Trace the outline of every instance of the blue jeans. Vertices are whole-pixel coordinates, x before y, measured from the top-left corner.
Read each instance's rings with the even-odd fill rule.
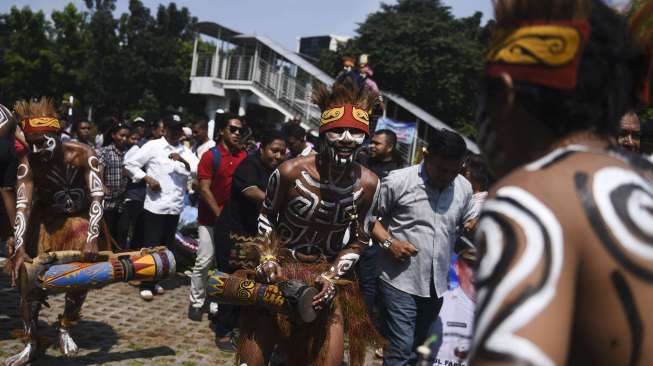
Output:
[[[411,295],[393,287],[380,279],[380,290],[383,298],[385,311],[384,317],[385,329],[385,334],[388,344],[384,351],[383,366],[392,366],[414,365],[417,361],[416,348],[425,342],[433,325],[436,321],[442,304],[442,298],[436,298],[435,289],[431,289],[432,296],[427,298]]]
[[[364,249],[357,264],[357,271],[359,279],[359,283],[360,291],[368,311],[368,313],[372,318],[378,295],[378,277],[380,273],[378,262],[378,258],[381,248],[378,244],[374,243],[374,245]]]

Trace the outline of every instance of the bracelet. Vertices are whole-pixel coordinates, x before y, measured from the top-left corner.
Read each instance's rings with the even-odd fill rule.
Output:
[[[331,283],[331,284],[335,285],[335,279],[333,275],[333,273],[329,272],[324,272],[319,276],[325,279]]]

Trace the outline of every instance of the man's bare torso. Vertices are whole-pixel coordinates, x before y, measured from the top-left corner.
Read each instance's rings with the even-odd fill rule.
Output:
[[[87,166],[98,167],[99,162],[93,153],[91,148],[76,142],[67,142],[62,144],[63,154],[63,160],[54,159],[46,163],[42,163],[36,159],[29,159],[34,185],[34,200],[36,207],[53,209],[58,212],[68,214],[88,210],[89,201],[88,194],[89,188],[86,181],[85,171]],[[20,165],[18,172],[19,177],[24,171],[26,166]],[[101,188],[102,183],[99,179],[95,184]]]
[[[278,216],[276,230],[285,245],[301,253],[310,255],[321,254],[332,257],[342,249],[346,235],[355,235],[349,230],[351,222],[361,215],[365,215],[369,209],[375,193],[377,179],[373,173],[357,164],[353,166],[350,172],[342,177],[334,175],[330,177],[322,177],[316,166],[316,155],[294,159],[283,164],[273,175],[268,190],[279,191],[274,195],[267,195],[263,208],[277,206]],[[282,200],[276,205],[272,202],[274,198]]]
[[[556,151],[512,174],[496,185],[486,206],[479,227],[480,249],[483,257],[477,272],[479,291],[474,354],[477,360],[489,361],[481,364],[502,364],[525,360],[533,364],[608,365],[653,365],[653,312],[653,243],[653,166],[634,156],[630,158],[615,152],[585,151],[583,147],[572,147]]]

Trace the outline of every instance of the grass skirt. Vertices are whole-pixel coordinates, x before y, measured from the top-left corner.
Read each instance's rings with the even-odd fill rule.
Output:
[[[337,284],[338,293],[330,307],[320,310],[314,322],[307,324],[300,324],[294,323],[284,314],[274,313],[259,307],[242,307],[240,319],[241,339],[237,356],[241,355],[243,341],[257,339],[257,331],[274,332],[273,339],[278,339],[277,344],[281,352],[286,358],[289,365],[323,365],[327,357],[328,345],[328,330],[333,321],[341,321],[335,314],[336,309],[340,309],[344,323],[344,331],[349,341],[349,364],[353,366],[363,366],[365,359],[366,346],[380,345],[382,340],[372,323],[368,315],[356,281],[340,280]],[[328,269],[332,265],[326,262],[312,264],[300,263],[293,261],[282,261],[281,265],[286,278],[300,280],[311,286],[315,286],[315,278]],[[240,271],[235,275],[243,275],[247,273],[251,275],[251,271]],[[263,330],[262,324],[271,325]]]

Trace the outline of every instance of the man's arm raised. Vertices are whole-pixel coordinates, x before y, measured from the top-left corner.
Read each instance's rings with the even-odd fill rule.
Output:
[[[470,363],[476,365],[540,365],[547,366],[560,365],[566,363],[574,302],[574,291],[577,267],[577,255],[572,245],[565,245],[561,224],[552,211],[532,194],[516,186],[508,186],[498,190],[495,197],[487,202],[477,228],[477,244],[482,257],[476,273],[477,307],[474,329],[473,346]]]

